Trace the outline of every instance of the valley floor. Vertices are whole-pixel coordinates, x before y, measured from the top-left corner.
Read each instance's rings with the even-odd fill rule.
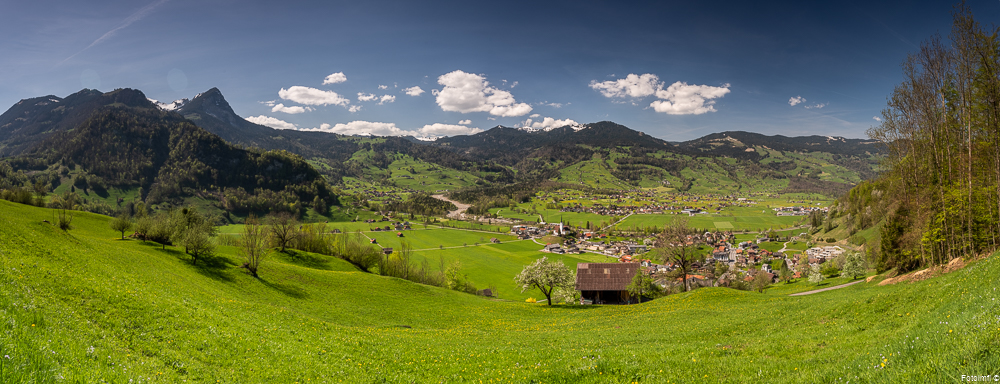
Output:
[[[256,280],[237,267],[243,262],[232,247],[220,247],[218,257],[193,265],[183,250],[120,238],[108,228],[108,217],[78,212],[68,233],[51,226],[52,211],[0,201],[0,383],[48,382],[225,382],[349,383],[362,382],[622,382],[956,382],[964,375],[990,375],[1000,373],[1000,314],[995,279],[1000,273],[1000,256],[993,255],[956,272],[920,282],[881,286],[867,283],[802,297],[707,288],[631,306],[552,306],[492,300],[361,272],[337,258],[305,253],[272,254]]]

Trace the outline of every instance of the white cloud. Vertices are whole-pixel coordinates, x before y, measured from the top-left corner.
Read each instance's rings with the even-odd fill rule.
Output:
[[[372,122],[362,121],[353,121],[348,123],[339,123],[335,125],[323,124],[318,128],[306,129],[305,130],[321,131],[349,135],[365,135],[390,136],[401,136],[404,131],[400,129],[393,123]]]
[[[791,97],[788,102],[790,106],[794,106],[802,103],[806,101],[806,99],[800,96],[795,96],[797,97]]]
[[[256,124],[262,125],[277,129],[298,129],[294,124],[286,122],[282,120],[264,115],[259,116],[253,116],[246,118],[246,120]]]
[[[419,133],[424,136],[443,136],[466,135],[470,135],[482,132],[480,128],[468,127],[461,125],[454,125],[438,123],[433,123],[435,124],[426,125],[418,130]]]
[[[354,113],[360,111],[362,108],[362,106],[358,105],[353,105],[348,108],[349,112]]]
[[[653,94],[659,89],[661,89],[663,84],[655,74],[642,74],[644,75],[629,74],[623,79],[600,82],[592,79],[590,87],[601,92],[605,97],[624,97],[628,96],[635,97],[645,97]]]
[[[487,112],[495,116],[509,117],[522,116],[531,112],[532,107],[525,103],[517,103],[510,92],[491,87],[483,76],[467,73],[459,70],[438,77],[438,83],[445,87],[439,91],[434,89],[437,104],[445,111],[452,111],[464,113],[477,112]]]
[[[519,83],[518,81],[514,81],[510,86],[510,88],[512,88],[516,87]]]
[[[880,122],[883,120],[879,117],[875,116],[873,116],[873,119],[876,121]]]
[[[463,120],[460,120],[458,124],[465,125],[471,124],[471,119],[467,119]]]
[[[322,84],[324,85],[342,83],[346,81],[347,79],[343,72],[339,72],[328,75],[325,79]]]
[[[699,115],[708,112],[715,112],[715,99],[725,96],[729,91],[729,84],[724,84],[720,87],[715,87],[708,85],[691,85],[678,81],[666,89],[656,90],[656,97],[663,99],[655,101],[648,105],[655,111],[673,115]]]
[[[703,85],[690,85],[684,82],[676,82],[664,89],[665,83],[661,82],[656,75],[647,73],[642,75],[630,74],[623,79],[600,82],[592,79],[590,87],[601,92],[605,97],[612,98],[617,97],[621,98],[628,97],[639,98],[654,95],[660,100],[653,101],[650,105],[656,112],[678,115],[699,114],[716,111],[714,107],[715,99],[722,97],[730,92],[728,83],[718,87]]]
[[[820,103],[810,106],[805,106],[806,109],[820,109],[826,106],[828,104],[824,103]]]
[[[728,83],[720,87],[716,87],[705,85],[690,85],[686,83],[678,81],[671,85],[665,90],[661,89],[655,92],[657,97],[665,100],[658,100],[651,103],[650,105],[655,111],[675,115],[701,114],[716,111],[714,107],[715,99],[722,97],[730,92]]]
[[[388,86],[386,85],[380,85],[377,87],[381,90],[384,90],[388,88]]]
[[[349,100],[332,91],[325,91],[313,88],[301,86],[293,86],[286,90],[283,87],[277,94],[283,99],[293,101],[300,104],[311,105],[338,105],[345,106],[351,102]]]
[[[318,128],[302,129],[308,131],[318,131],[348,135],[402,136],[429,137],[434,137],[460,135],[467,135],[482,132],[480,128],[474,128],[458,125],[443,124],[439,123],[425,125],[421,128],[414,130],[405,130],[398,127],[393,123],[374,122],[362,121],[354,121],[347,123],[340,123],[335,125],[323,124]]]
[[[406,88],[404,90],[405,94],[409,95],[410,96],[418,96],[425,92],[425,91],[418,86],[412,86],[414,87]]]
[[[580,124],[571,119],[566,119],[560,120],[549,117],[545,117],[542,121],[534,121],[530,118],[521,123],[520,126],[530,128],[537,130],[549,130],[569,125],[570,126],[580,126]]]
[[[540,117],[540,114],[534,113],[536,114],[532,114],[528,117],[532,118],[536,118]]]
[[[366,101],[371,101],[376,99],[378,97],[374,94],[367,94],[360,92],[356,95],[358,95],[358,100],[363,102]]]
[[[378,104],[381,105],[387,103],[391,103],[395,101],[396,97],[397,96],[391,95],[383,95],[380,99]]]
[[[280,103],[273,106],[271,112],[282,112],[290,114],[297,114],[302,113],[313,110],[313,108],[307,107],[295,106],[291,106],[287,107]]]
[[[553,103],[542,104],[545,105],[550,106],[556,108],[560,108],[564,105],[561,103],[557,103],[553,102]]]

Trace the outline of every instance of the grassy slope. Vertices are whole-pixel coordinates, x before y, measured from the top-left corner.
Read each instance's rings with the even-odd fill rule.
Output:
[[[388,167],[392,182],[396,187],[433,192],[443,190],[453,190],[473,186],[480,178],[470,173],[443,167],[404,155],[396,155],[394,160]],[[410,169],[416,172],[411,174]]]
[[[545,306],[495,301],[358,272],[339,261],[316,255],[271,258],[257,281],[233,266],[240,262],[232,249],[224,248],[211,265],[192,266],[183,253],[133,241],[121,241],[107,227],[107,218],[80,213],[68,235],[42,222],[51,212],[0,201],[0,356],[0,382],[47,382],[62,378],[71,382],[215,382],[361,382],[385,380],[395,382],[463,381],[504,382],[751,382],[916,382],[957,381],[961,374],[992,374],[1000,370],[1000,328],[994,281],[1000,270],[998,255],[949,275],[923,282],[882,287],[866,284],[809,296],[793,297],[707,288],[639,305],[598,307]]]

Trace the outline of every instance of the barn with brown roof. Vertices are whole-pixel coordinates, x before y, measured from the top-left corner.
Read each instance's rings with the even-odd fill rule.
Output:
[[[581,294],[581,299],[591,301],[596,304],[616,304],[629,303],[631,298],[627,288],[640,269],[640,265],[636,263],[579,263],[576,278],[576,288]]]

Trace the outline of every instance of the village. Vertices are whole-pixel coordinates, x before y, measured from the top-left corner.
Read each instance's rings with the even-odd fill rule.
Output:
[[[561,241],[544,244],[539,251],[554,254],[580,254],[584,252],[608,256],[608,263],[578,263],[577,284],[582,304],[594,303],[609,304],[632,302],[627,287],[636,274],[642,273],[650,277],[663,289],[685,285],[696,287],[730,286],[736,278],[748,283],[762,273],[771,284],[780,282],[781,277],[775,265],[783,265],[788,268],[789,278],[803,278],[809,271],[799,270],[804,266],[822,266],[842,255],[846,250],[836,245],[811,247],[802,252],[787,255],[783,252],[763,249],[760,244],[779,240],[762,235],[753,240],[737,241],[733,231],[706,232],[699,235],[689,235],[686,242],[673,246],[698,246],[704,257],[688,265],[685,276],[678,275],[680,266],[672,262],[664,262],[655,251],[656,238],[610,240],[606,234],[571,227],[558,223],[532,225],[516,225],[511,227],[511,234],[523,240],[553,239],[557,237]],[[588,282],[593,276],[593,270],[600,270],[607,274],[598,282]],[[788,241],[798,241],[799,237],[791,237]],[[799,264],[804,259],[807,264]]]

